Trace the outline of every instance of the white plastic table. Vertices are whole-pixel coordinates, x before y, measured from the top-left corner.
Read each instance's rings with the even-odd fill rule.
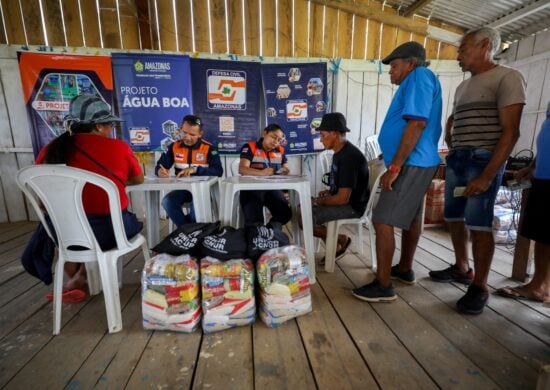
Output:
[[[147,228],[147,237],[149,246],[153,248],[160,240],[159,207],[160,191],[186,190],[190,191],[192,195],[196,218],[197,222],[213,222],[213,218],[212,214],[213,206],[211,199],[211,191],[217,191],[218,177],[204,176],[193,176],[182,178],[154,178],[146,177],[144,183],[125,187],[128,192],[145,191]]]
[[[303,245],[305,249],[307,258],[310,268],[310,283],[315,283],[315,265],[312,216],[310,183],[307,177],[303,176],[233,176],[220,180],[220,208],[222,224],[233,226],[236,220],[236,215],[238,198],[237,197],[238,192],[245,190],[290,190],[290,202],[292,210],[292,223],[294,239],[297,245]],[[298,225],[298,204],[301,208],[303,228],[303,244],[299,226]]]

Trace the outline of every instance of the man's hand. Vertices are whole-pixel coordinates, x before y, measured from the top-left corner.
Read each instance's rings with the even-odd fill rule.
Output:
[[[380,181],[380,185],[382,189],[388,191],[392,191],[392,185],[393,183],[397,178],[399,174],[398,172],[391,172],[387,169],[381,177]]]
[[[189,167],[182,170],[178,173],[177,177],[188,177],[195,173],[195,168],[193,167]]]
[[[526,167],[519,170],[514,173],[514,178],[518,183],[522,181],[531,179],[534,173],[535,166],[534,165],[530,165]]]
[[[469,182],[465,190],[463,195],[467,197],[470,196],[475,196],[484,193],[488,189],[492,182],[493,178],[487,178],[481,175]]]
[[[274,169],[270,167],[269,167],[261,170],[263,176],[270,176],[274,175]]]
[[[318,195],[319,198],[330,196],[330,191],[328,190],[323,190],[319,192]]]
[[[170,171],[163,166],[161,165],[157,173],[158,176],[162,178],[165,178],[170,176]]]

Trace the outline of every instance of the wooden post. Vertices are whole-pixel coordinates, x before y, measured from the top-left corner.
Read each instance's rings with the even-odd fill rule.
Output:
[[[539,373],[538,382],[537,380],[536,390],[550,390],[550,365],[547,365],[542,367]]]
[[[529,189],[524,189],[522,193],[522,197],[520,211],[520,215],[518,225],[518,232],[515,246],[511,278],[518,281],[523,282],[526,280],[528,263],[531,256],[531,241],[519,234],[520,229],[523,223],[525,205],[529,193]]]

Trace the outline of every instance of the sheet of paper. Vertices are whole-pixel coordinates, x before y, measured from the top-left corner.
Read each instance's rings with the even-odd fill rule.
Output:
[[[209,176],[200,176],[180,177],[172,176],[165,178],[161,178],[155,175],[147,175],[146,174],[145,179],[149,180],[162,181],[170,181],[174,180],[184,182],[196,182],[205,181],[209,180]]]

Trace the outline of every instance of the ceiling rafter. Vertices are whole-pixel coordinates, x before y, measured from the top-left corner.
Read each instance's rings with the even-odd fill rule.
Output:
[[[366,6],[361,6],[348,0],[309,0],[310,2],[322,5],[343,11],[352,14],[370,19],[402,29],[416,34],[425,35],[433,39],[446,43],[457,46],[462,36],[461,35],[448,30],[427,24],[409,17],[405,17],[389,13]]]
[[[418,0],[412,4],[404,10],[403,15],[403,16],[407,17],[411,16],[419,10],[420,10],[430,4],[433,0]]]

